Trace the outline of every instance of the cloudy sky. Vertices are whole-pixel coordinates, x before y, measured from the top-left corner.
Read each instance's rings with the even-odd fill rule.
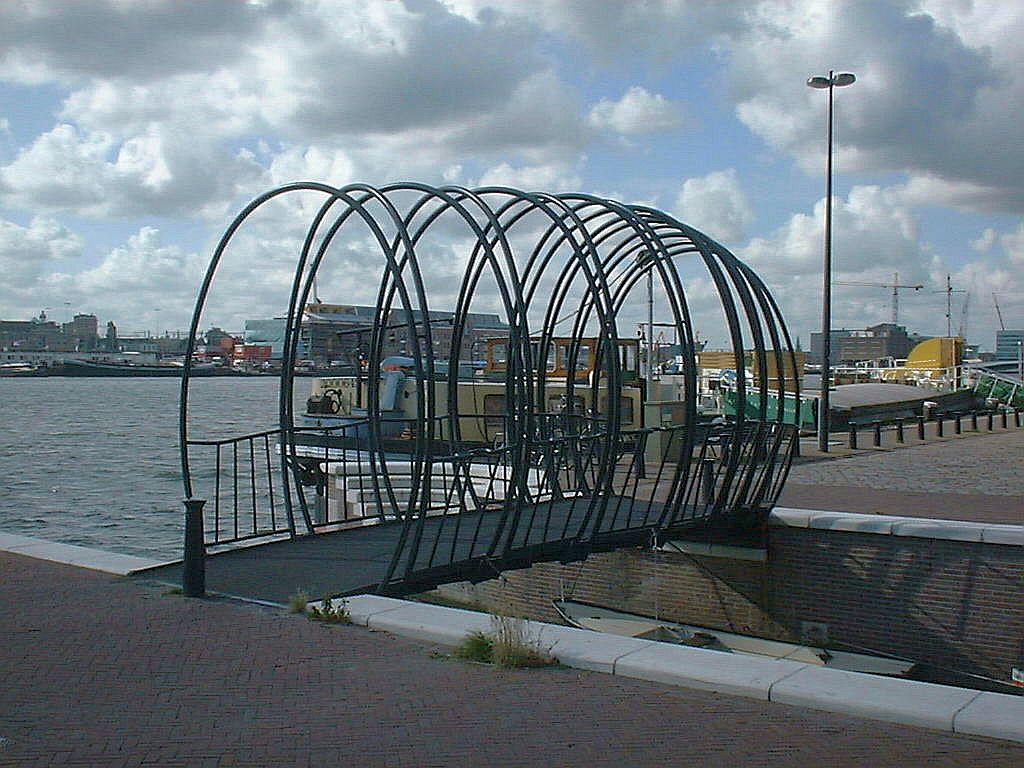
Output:
[[[762,274],[806,348],[809,330],[819,327],[824,179],[825,93],[805,87],[806,77],[834,70],[855,72],[858,82],[837,92],[834,251],[837,282],[922,283],[924,290],[902,292],[900,322],[921,333],[945,333],[945,274],[964,292],[953,296],[953,330],[966,317],[968,337],[991,350],[997,322],[991,293],[997,292],[1007,327],[1024,327],[1024,54],[1024,3],[996,0],[688,2],[684,0],[82,0],[8,0],[0,12],[0,318],[27,319],[46,307],[54,320],[85,311],[116,322],[123,333],[184,328],[212,245],[237,211],[258,193],[286,181],[506,184],[537,190],[582,191],[659,206],[726,245]],[[277,312],[295,207],[252,233],[234,287],[207,320],[238,329],[243,319]],[[890,290],[840,285],[835,287],[834,327],[858,327],[890,319]],[[380,265],[354,252],[319,290],[325,301],[365,302]],[[707,327],[701,336],[724,340],[719,328]]]

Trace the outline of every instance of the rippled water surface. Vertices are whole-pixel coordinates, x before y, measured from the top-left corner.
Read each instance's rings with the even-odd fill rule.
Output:
[[[0,380],[0,475],[3,479],[0,527],[3,531],[130,554],[168,558],[181,556],[183,515],[178,443],[178,408],[180,380],[171,378],[52,378]],[[193,381],[190,399],[191,427],[194,437],[223,437],[274,427],[277,422],[277,378],[203,378]],[[296,382],[296,400],[304,400],[308,386],[301,379]]]

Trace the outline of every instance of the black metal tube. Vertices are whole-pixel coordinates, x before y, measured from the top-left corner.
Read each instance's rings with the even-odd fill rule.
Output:
[[[962,434],[962,415],[959,411],[954,413],[954,431],[956,435]]]
[[[971,410],[971,427],[972,431],[978,431],[978,416],[976,410]]]
[[[944,437],[944,414],[938,413],[936,416],[937,433],[937,437],[941,438]]]
[[[206,503],[204,499],[190,498],[184,500],[185,510],[185,535],[182,580],[183,594],[187,597],[205,597],[205,546],[203,524],[203,508]]]
[[[876,420],[873,423],[873,443],[874,447],[881,447],[881,425],[880,421]]]
[[[904,418],[899,418],[896,422],[896,435],[897,443],[901,444],[905,442],[904,427]]]
[[[925,440],[925,419],[923,416],[919,416],[916,418],[917,424],[917,431],[918,439],[922,441]]]
[[[848,444],[849,448],[853,449],[857,449],[857,428],[855,423],[851,422],[849,425],[849,433]]]
[[[994,415],[993,411],[989,410],[987,416],[987,431],[993,431],[993,427]]]

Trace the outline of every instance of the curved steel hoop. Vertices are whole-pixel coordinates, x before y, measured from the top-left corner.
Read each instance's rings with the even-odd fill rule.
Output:
[[[252,523],[224,534],[219,499],[213,528],[216,544],[285,531],[294,536],[344,528],[354,518],[392,528],[395,540],[385,569],[374,578],[381,592],[407,591],[454,579],[480,579],[541,560],[577,560],[596,550],[645,543],[696,531],[718,536],[757,536],[784,483],[797,440],[799,405],[799,362],[777,304],[759,277],[723,246],[663,212],[584,194],[532,193],[505,187],[472,189],[405,183],[384,186],[295,183],[272,190],[251,202],[229,226],[214,253],[196,301],[181,397],[180,436],[186,497],[194,495],[191,450],[204,442],[189,438],[188,403],[195,340],[216,274],[233,239],[252,214],[271,201],[302,193],[322,197],[298,249],[287,302],[279,407],[277,492],[285,507],[280,520],[267,525],[257,512],[254,474]],[[323,268],[336,249],[356,243],[381,269],[367,345],[365,378],[356,382],[365,411],[348,413],[317,442],[293,411],[294,377],[306,309]],[[716,419],[701,409],[695,305],[685,289],[695,269],[718,300],[715,317],[732,353],[729,417]],[[658,294],[662,322],[677,338],[675,392],[649,391],[654,378],[638,376],[639,344],[622,326],[639,318],[636,295],[645,282],[650,299]],[[503,322],[503,365],[493,366],[491,381],[459,379],[460,355],[481,312],[497,313]],[[403,330],[409,365],[397,379],[382,369],[392,328]],[[384,403],[384,386],[398,386],[403,396],[404,443],[388,431],[396,419],[393,402]],[[342,482],[343,506],[354,488],[358,477],[360,508],[323,513],[324,503]],[[451,326],[444,360],[438,358],[440,315]],[[436,278],[439,264],[457,262],[456,280]],[[318,486],[319,505],[308,497],[311,483]],[[483,396],[501,408],[480,406]]]

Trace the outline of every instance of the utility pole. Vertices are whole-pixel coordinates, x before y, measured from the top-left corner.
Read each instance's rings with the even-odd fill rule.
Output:
[[[946,307],[947,337],[952,337],[951,314],[951,302],[953,293],[966,293],[967,291],[963,289],[952,289],[951,276],[948,272],[947,274],[946,287],[945,291],[933,291],[933,293],[940,293],[944,292],[946,295]]]

